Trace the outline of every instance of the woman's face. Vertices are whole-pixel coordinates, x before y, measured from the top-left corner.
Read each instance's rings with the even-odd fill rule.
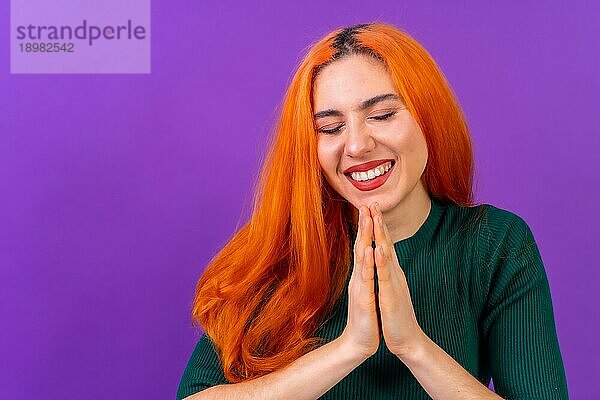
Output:
[[[426,142],[420,128],[396,91],[390,76],[382,64],[368,56],[352,55],[336,61],[323,68],[315,79],[313,90],[313,102],[318,139],[318,158],[324,175],[331,186],[342,196],[357,208],[378,201],[383,212],[392,210],[401,203],[411,203],[410,198],[423,199],[424,187],[420,179],[425,168],[428,156]],[[354,169],[368,172],[351,175],[347,170]],[[384,172],[391,162],[392,168]]]

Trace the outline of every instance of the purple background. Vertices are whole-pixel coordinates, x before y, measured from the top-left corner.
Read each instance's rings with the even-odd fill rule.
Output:
[[[512,6],[461,2],[343,1],[305,4],[273,2],[250,5],[228,2],[152,1],[152,73],[148,75],[10,75],[8,1],[0,3],[0,272],[0,397],[14,399],[113,398],[157,399],[174,398],[181,375],[199,334],[190,324],[190,306],[196,281],[210,258],[220,249],[248,214],[253,186],[275,111],[305,47],[332,28],[379,19],[403,27],[427,48],[443,70],[465,110],[475,143],[477,199],[515,212],[528,222],[538,242],[551,287],[558,334],[572,399],[594,398],[600,389],[596,374],[600,369],[597,255],[600,234],[598,140],[600,85],[599,9],[590,2],[513,2]]]

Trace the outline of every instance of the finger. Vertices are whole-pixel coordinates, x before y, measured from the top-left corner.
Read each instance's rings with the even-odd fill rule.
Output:
[[[360,242],[362,228],[361,230],[361,212],[359,208],[359,216],[358,220],[357,233],[354,241],[354,245],[353,248],[355,257],[356,259],[357,253],[357,252]]]
[[[364,248],[361,237],[363,236],[362,231],[363,231],[362,224],[362,217],[363,211],[359,207],[359,214],[357,231],[357,235],[354,244],[353,250],[354,256],[354,260],[352,268],[351,280],[352,282],[359,278],[356,277],[361,273],[361,266],[363,262],[364,258]]]
[[[364,248],[364,264],[362,265],[361,282],[358,289],[358,298],[361,299],[360,303],[366,307],[376,307],[377,303],[377,298],[374,294],[374,258],[371,246],[369,246]]]
[[[363,227],[363,233],[364,237],[363,244],[367,255],[365,257],[363,265],[363,268],[369,270],[364,272],[369,279],[373,280],[368,287],[369,293],[374,293],[375,291],[374,285],[375,263],[375,255],[373,247],[374,236],[373,232],[374,224],[370,210],[368,206],[364,206],[363,213],[363,218],[364,222]]]
[[[367,284],[368,289],[372,292],[374,291],[374,261],[373,250],[371,246],[369,246],[364,248],[364,255],[362,267],[362,278]]]
[[[372,206],[372,211],[374,214],[374,233],[376,246],[375,253],[375,264],[377,267],[378,281],[383,282],[390,281],[392,278],[391,274],[393,273],[391,266],[390,257],[393,253],[393,245],[389,236],[389,232],[386,231],[387,227],[386,226],[378,203],[374,203]]]
[[[379,204],[377,204],[378,211],[381,216],[384,235],[389,245],[389,246],[393,247],[393,242],[386,223],[385,222],[382,212],[381,212]]]
[[[371,213],[373,214],[374,230],[375,241],[377,246],[382,245],[386,245],[384,246],[390,248],[393,244],[386,225],[378,202],[374,202],[371,208]]]
[[[372,224],[369,212],[368,207],[364,206],[360,206],[359,209],[358,233],[355,241],[354,252],[356,261],[352,276],[358,275],[362,274],[363,265],[365,264],[365,248],[368,247],[372,252]]]
[[[388,251],[383,253],[387,258],[387,259],[391,264],[391,266],[395,266],[399,268],[392,268],[392,273],[396,273],[402,271],[401,267],[396,256],[394,245],[392,238],[385,220],[380,208],[379,204],[376,205],[379,209],[379,214],[381,217],[381,226],[383,230],[383,235],[387,244],[383,249]]]
[[[362,227],[363,231],[361,235],[362,241],[363,246],[368,246],[372,248],[373,234],[373,220],[369,208],[366,206],[361,206],[363,223]]]

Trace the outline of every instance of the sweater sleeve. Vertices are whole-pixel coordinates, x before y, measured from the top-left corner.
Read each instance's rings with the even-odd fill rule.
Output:
[[[225,377],[221,366],[215,346],[208,336],[205,331],[198,341],[185,369],[178,387],[177,396],[177,400],[179,400],[213,386],[229,383]]]
[[[496,393],[505,399],[518,400],[537,400],[568,399],[567,383],[556,332],[550,288],[540,253],[530,228],[523,219],[515,214],[510,213],[508,218],[488,219],[487,239],[490,245],[486,267],[488,274],[488,297],[482,317],[482,332],[489,359],[492,377]]]

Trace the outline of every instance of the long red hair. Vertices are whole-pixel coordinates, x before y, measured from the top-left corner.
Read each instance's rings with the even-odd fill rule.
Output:
[[[317,156],[317,135],[313,119],[312,98],[313,81],[320,68],[348,54],[358,53],[371,55],[384,63],[396,87],[425,136],[429,157],[422,179],[431,196],[440,200],[466,206],[472,205],[473,160],[471,141],[466,122],[457,100],[443,74],[427,51],[405,32],[386,23],[371,23],[335,30],[311,46],[298,68],[288,88],[269,145],[256,190],[251,217],[210,262],[197,283],[192,313],[193,325],[202,326],[217,348],[226,378],[233,383],[255,378],[284,367],[304,354],[324,343],[314,335],[342,293],[349,270],[353,238],[356,232],[357,210],[333,190],[322,175]]]

